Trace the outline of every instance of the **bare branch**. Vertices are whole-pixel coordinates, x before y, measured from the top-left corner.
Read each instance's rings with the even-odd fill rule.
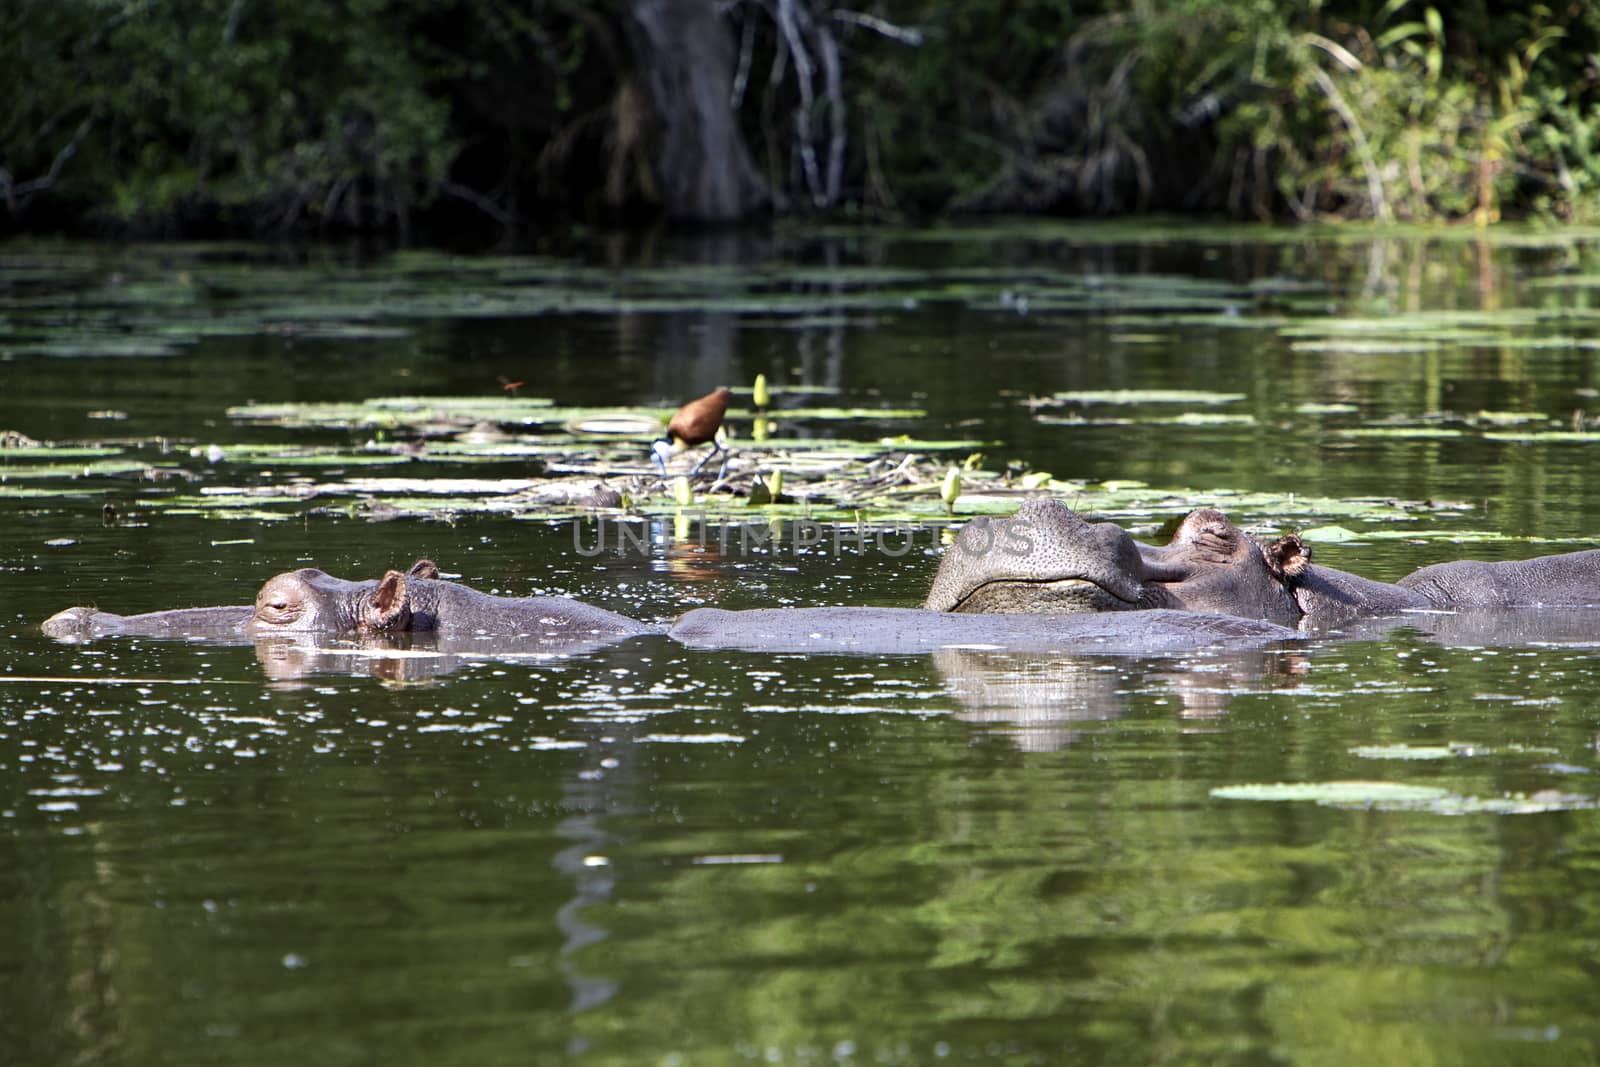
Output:
[[[829,27],[816,21],[809,6],[801,0],[776,0],[774,15],[782,46],[773,65],[773,77],[779,76],[785,57],[793,61],[799,101],[794,113],[796,153],[812,205],[821,208],[832,207],[841,197],[846,143],[846,115],[842,84],[842,63],[838,44]],[[818,116],[819,100],[815,81],[820,69],[822,80],[820,104],[828,110],[829,136],[826,159],[819,163],[813,123]]]
[[[813,26],[818,37],[824,76],[825,93],[830,114],[831,133],[828,154],[828,167],[823,206],[831,206],[837,203],[842,192],[843,166],[846,147],[845,109],[842,91],[842,72],[838,44],[826,26]]]
[[[1319,89],[1326,95],[1331,106],[1346,126],[1366,174],[1369,198],[1374,216],[1383,222],[1393,221],[1393,215],[1385,195],[1381,175],[1358,120],[1327,72],[1313,65],[1312,77]]]
[[[478,209],[504,227],[510,227],[514,221],[513,216],[501,207],[472,189],[449,180],[441,183],[440,190],[446,194],[465,201]]]
[[[1304,33],[1301,39],[1315,47],[1322,50],[1352,72],[1357,72],[1361,70],[1363,65],[1358,58],[1342,46],[1327,38],[1315,33]]]
[[[69,142],[55,157],[45,176],[18,183],[8,171],[0,167],[0,195],[4,196],[9,211],[14,217],[24,210],[33,196],[47,191],[53,187],[65,166],[75,154],[79,146],[95,123],[92,116],[83,120]]]
[[[747,87],[754,48],[755,19],[747,17],[743,23],[738,61],[730,101],[731,110],[737,111],[740,107]]]
[[[222,41],[226,46],[233,43],[240,18],[243,12],[245,0],[234,0],[228,13],[222,33]]]
[[[834,19],[863,27],[891,39],[910,46],[921,46],[925,37],[920,29],[901,27],[876,16],[860,12],[845,10],[836,10],[831,13]]]
[[[812,200],[818,206],[823,206],[825,195],[821,185],[811,127],[811,113],[815,97],[813,85],[814,67],[798,24],[806,15],[803,9],[797,10],[795,0],[778,0],[776,7],[777,22],[787,52],[794,62],[800,101],[795,113],[795,127],[801,165]]]

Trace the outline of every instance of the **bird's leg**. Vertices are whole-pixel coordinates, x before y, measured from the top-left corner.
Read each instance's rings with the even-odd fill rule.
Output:
[[[703,457],[690,472],[690,478],[699,473],[709,460],[719,452],[726,453],[719,441],[713,439],[711,442],[712,446],[712,450]],[[724,466],[726,463],[726,459],[724,459]]]

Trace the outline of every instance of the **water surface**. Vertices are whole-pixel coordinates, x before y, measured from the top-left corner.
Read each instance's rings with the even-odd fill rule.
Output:
[[[0,427],[61,444],[112,439],[121,456],[179,471],[0,480],[0,776],[0,1046],[15,1063],[654,1063],[1595,1062],[1600,1048],[1592,1007],[1600,945],[1599,629],[1580,615],[1525,632],[1406,626],[1349,640],[1170,658],[1035,656],[962,649],[906,658],[697,652],[648,636],[573,657],[432,656],[426,640],[402,649],[43,639],[36,623],[72,602],[123,612],[248,601],[270,573],[308,564],[357,578],[428,555],[480,589],[565,594],[648,620],[700,605],[917,604],[937,559],[935,532],[897,559],[851,545],[722,552],[664,518],[636,524],[644,547],[584,556],[596,527],[492,515],[371,523],[342,507],[281,506],[276,520],[163,511],[170,493],[294,480],[282,470],[205,461],[206,446],[321,442],[353,448],[370,433],[280,430],[230,419],[230,406],[402,395],[498,395],[503,377],[565,405],[660,405],[753,376],[821,389],[839,406],[925,409],[922,419],[796,425],[796,434],[984,439],[983,469],[1050,472],[1059,480],[1145,482],[1161,496],[1110,516],[1149,536],[1188,507],[1220,502],[1257,530],[1342,525],[1358,536],[1315,544],[1318,560],[1389,580],[1439,558],[1511,558],[1590,547],[1600,509],[1585,421],[1600,413],[1593,240],[1191,231],[1186,235],[1046,229],[586,247],[569,256],[456,261],[417,253],[371,263],[326,250],[0,247]],[[1214,796],[1237,785],[1349,781],[1435,788],[1446,799],[1335,805]],[[1025,403],[1062,393],[1162,389],[1243,395],[1222,404]],[[1410,503],[1374,516],[1359,501]],[[451,473],[439,460],[394,469]]]

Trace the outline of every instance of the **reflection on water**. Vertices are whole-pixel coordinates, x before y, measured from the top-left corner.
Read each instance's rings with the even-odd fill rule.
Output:
[[[320,675],[347,675],[373,678],[386,684],[416,684],[440,679],[468,665],[487,661],[534,664],[585,655],[625,638],[618,636],[577,636],[531,641],[526,636],[458,635],[422,632],[343,637],[328,635],[269,636],[238,642],[253,645],[264,675],[279,688],[295,688]]]
[[[1600,354],[1588,341],[1597,253],[1581,233],[1542,250],[1457,240],[1251,239],[1199,231],[1110,245],[1028,235],[954,242],[938,231],[886,241],[777,236],[734,265],[667,240],[574,264],[413,259],[395,274],[328,257],[310,268],[144,248],[108,263],[63,247],[82,286],[64,309],[49,262],[0,259],[0,426],[45,441],[117,436],[199,444],[176,481],[102,471],[34,496],[15,455],[2,456],[0,566],[0,1061],[23,1063],[1322,1063],[1572,1063],[1593,1061],[1600,827],[1595,811],[1456,816],[1216,799],[1224,785],[1374,780],[1437,787],[1460,797],[1600,796],[1600,633],[1589,612],[1408,616],[1278,649],[1091,658],[962,648],[908,656],[689,650],[660,637],[539,652],[430,638],[229,645],[133,640],[57,646],[29,628],[58,607],[90,601],[117,612],[248,601],[264,575],[307,565],[353,574],[428,555],[484,590],[570,595],[639,618],[665,620],[690,607],[918,603],[933,569],[929,553],[704,551],[666,525],[624,552],[578,553],[573,530],[500,519],[369,524],[337,508],[283,522],[144,509],[149,496],[209,485],[206,443],[295,444],[296,435],[230,422],[230,404],[417,393],[483,395],[517,379],[562,402],[662,404],[755,377],[837,391],[840,402],[926,407],[921,424],[851,425],[851,436],[982,437],[989,469],[1143,481],[1158,489],[1458,501],[1381,528],[1575,539],[1600,527],[1589,440],[1499,442],[1428,413],[1595,417]],[[1021,402],[1060,390],[1198,389],[1245,394],[1232,419],[1050,425]],[[1443,558],[1536,555],[1528,541],[1464,545],[1391,539],[1319,545],[1319,560],[1386,580]],[[341,300],[358,308],[320,334],[267,327]],[[1409,343],[1345,344],[1335,331],[1407,325]],[[163,359],[111,354],[131,340],[167,351]],[[103,497],[138,524],[102,526]]]
[[[554,855],[552,865],[574,885],[573,896],[556,910],[555,921],[563,936],[558,967],[572,991],[569,1011],[582,1012],[608,1001],[617,991],[619,984],[615,979],[587,974],[582,963],[582,950],[608,936],[606,929],[586,919],[587,908],[612,900],[614,882],[607,857],[610,838],[601,827],[601,813],[607,811],[603,789],[596,783],[598,775],[590,772],[569,783],[565,798],[568,805],[582,814],[570,816],[557,825],[557,834],[574,842]],[[581,1040],[568,1045],[568,1052],[585,1051]]]
[[[1235,696],[1289,686],[1309,668],[1306,655],[1298,650],[1252,650],[1237,652],[1213,652],[1155,662],[1040,654],[959,650],[944,650],[933,654],[934,665],[961,707],[956,716],[967,722],[989,724],[1025,751],[1050,751],[1072,743],[1078,736],[1071,725],[1119,718],[1128,708],[1133,695],[1165,691],[1173,697],[1180,717],[1206,719],[1225,714]]]

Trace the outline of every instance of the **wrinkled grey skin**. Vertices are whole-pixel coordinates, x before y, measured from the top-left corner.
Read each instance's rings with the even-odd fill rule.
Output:
[[[311,568],[277,576],[264,585],[257,599],[255,623],[279,629],[372,632],[426,632],[449,636],[478,634],[556,639],[569,636],[657,634],[661,629],[572,599],[557,597],[510,598],[482,593],[457,583],[392,571],[376,582],[347,582]]]
[[[923,608],[940,612],[1001,613],[1068,613],[1125,610],[1141,607],[1144,588],[1139,546],[1126,532],[1111,524],[1089,524],[1057,501],[1040,499],[1026,501],[1017,513],[1005,519],[977,518],[963,526],[942,560]]]
[[[459,639],[490,641],[501,654],[551,648],[562,652],[593,647],[626,636],[662,633],[690,647],[798,652],[919,653],[948,647],[1125,655],[1187,652],[1224,644],[1262,645],[1296,636],[1285,627],[1229,616],[1157,611],[1133,616],[1090,614],[1045,615],[955,614],[912,609],[846,607],[737,611],[698,609],[685,613],[668,630],[563,598],[507,598],[482,594],[464,586],[419,575],[437,573],[430,561],[420,561],[410,574],[391,571],[378,581],[350,582],[311,568],[275,576],[262,587],[254,608],[200,608],[123,617],[84,608],[68,609],[44,623],[46,634],[71,641],[113,634],[203,638],[242,642],[280,634],[428,635],[453,655],[463,652]]]
[[[253,606],[213,607],[169,610],[126,616],[101,611],[91,607],[72,607],[59,612],[46,620],[41,627],[46,635],[63,641],[80,642],[104,636],[122,635],[176,638],[247,634],[254,615]]]
[[[574,600],[557,597],[508,598],[494,596],[430,576],[438,573],[430,561],[421,561],[407,574],[390,570],[379,580],[352,582],[309,568],[277,575],[263,585],[252,608],[199,608],[121,616],[86,608],[70,608],[46,620],[41,629],[50,637],[79,641],[110,635],[249,639],[270,634],[428,632],[446,635],[488,635],[521,637],[545,641],[583,640],[662,632],[659,628]]]
[[[950,648],[984,648],[1023,652],[1064,652],[1113,655],[1172,654],[1223,645],[1258,645],[1297,637],[1293,630],[1270,623],[1227,615],[1152,610],[1134,615],[1080,614],[980,614],[931,612],[923,609],[838,607],[760,609],[735,611],[702,607],[683,614],[670,627],[667,636],[690,647],[777,652],[841,652],[875,654],[917,653]]]
[[[1266,544],[1245,534],[1215,509],[1200,509],[1187,516],[1168,546],[1142,545],[1112,524],[1089,524],[1058,502],[1036,499],[1005,520],[975,520],[990,527],[981,542],[994,546],[980,557],[964,549],[960,537],[942,561],[925,607],[941,611],[1006,611],[1050,613],[1158,608],[1234,615],[1295,627],[1326,627],[1357,617],[1387,615],[1404,611],[1498,609],[1526,606],[1600,606],[1600,549],[1508,562],[1460,561],[1429,566],[1391,585],[1311,563],[1311,549],[1293,535]],[[1027,543],[1043,547],[1036,551],[1007,551],[1005,547]]]
[[[1035,498],[1006,519],[976,519],[963,528],[942,559],[923,607],[932,611],[1041,613],[1100,612],[1159,608],[1236,615],[1295,627],[1303,616],[1286,587],[1283,560],[1240,532],[1218,512],[1206,509],[1190,514],[1167,547],[1141,545],[1114,523],[1088,523],[1059,501]]]

